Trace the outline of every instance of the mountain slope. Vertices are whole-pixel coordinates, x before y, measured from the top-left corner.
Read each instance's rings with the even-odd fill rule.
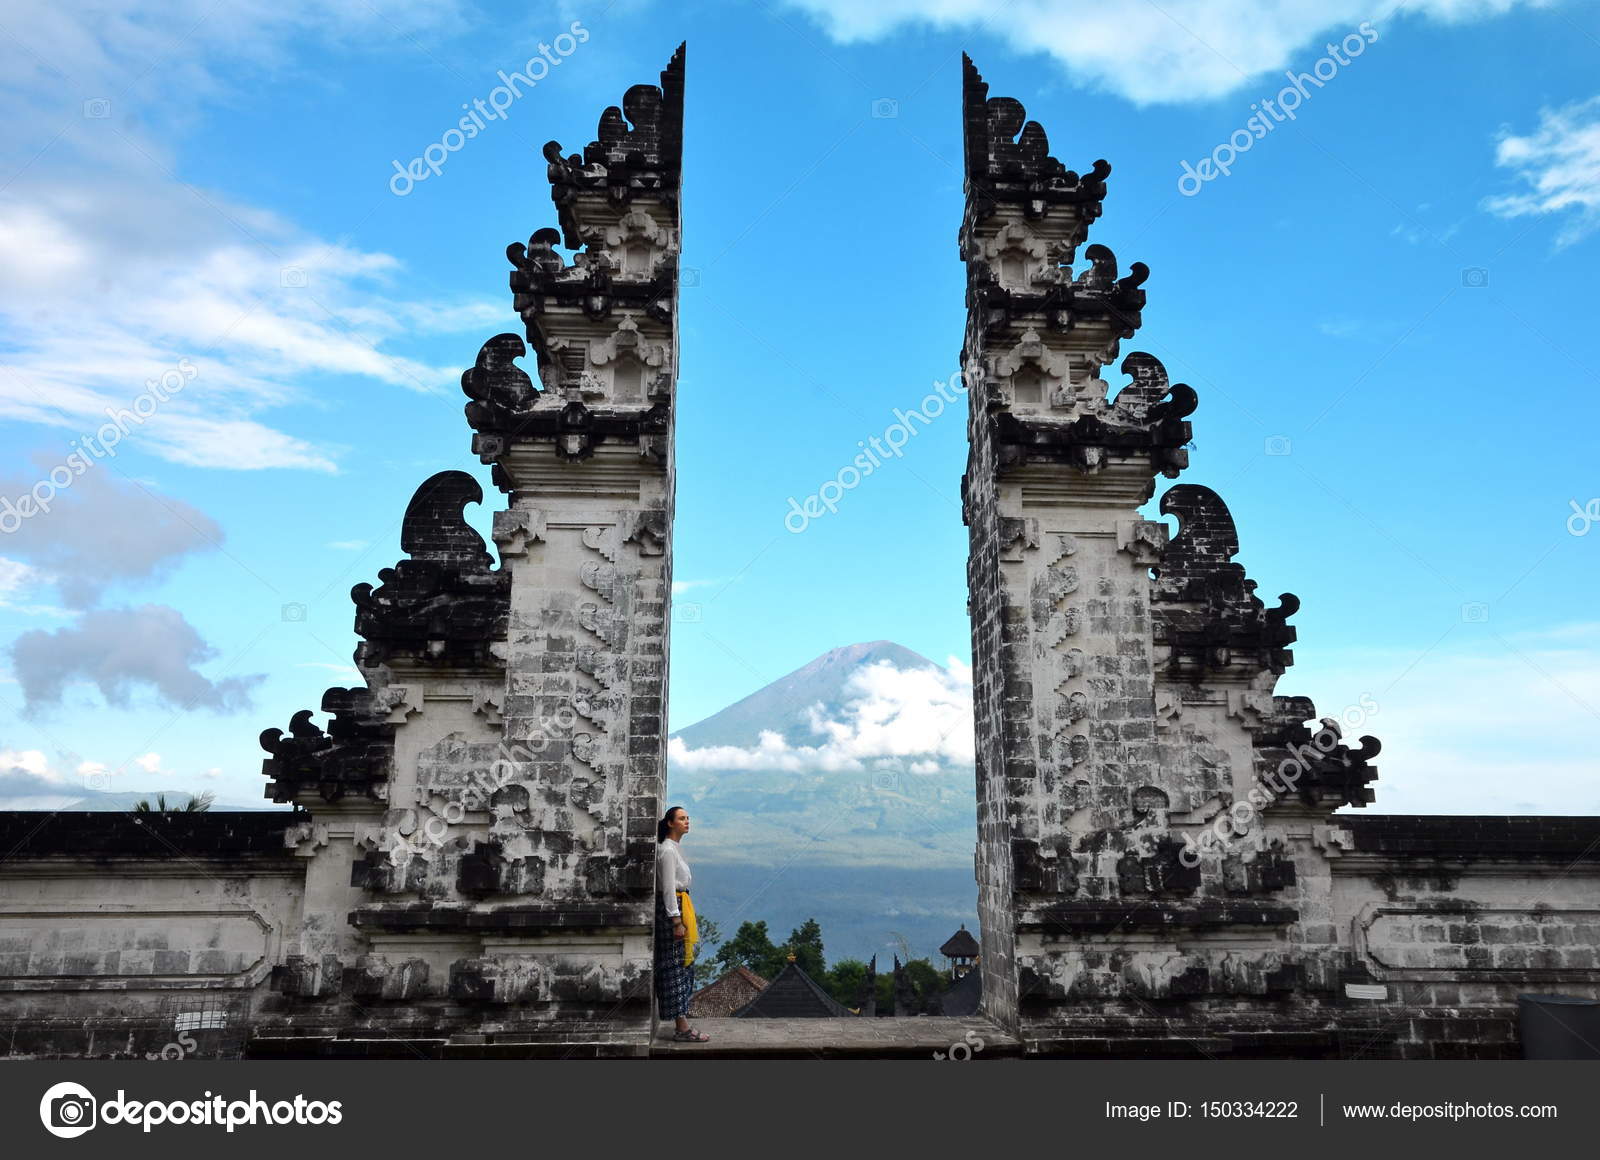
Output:
[[[902,646],[885,640],[838,647],[730,706],[674,734],[690,747],[755,746],[763,729],[776,732],[792,745],[816,744],[817,736],[810,724],[809,710],[820,703],[826,713],[836,713],[846,700],[846,686],[860,667],[886,661],[899,670],[938,669],[934,662]]]
[[[730,934],[743,919],[767,919],[776,939],[812,916],[823,922],[830,958],[889,953],[906,944],[918,954],[930,954],[963,922],[975,927],[974,843],[976,838],[975,780],[971,755],[970,678],[958,665],[948,670],[893,642],[873,641],[834,649],[735,704],[671,736],[666,804],[684,806],[693,820],[684,850],[694,867],[697,907]]]

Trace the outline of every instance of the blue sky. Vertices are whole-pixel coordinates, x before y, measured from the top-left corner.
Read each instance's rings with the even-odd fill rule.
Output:
[[[1577,535],[1600,510],[1593,403],[1600,357],[1591,290],[1600,215],[1600,12],[1591,4],[1415,3],[1394,11],[1345,5],[1127,4],[844,3],[360,4],[334,15],[302,3],[180,3],[11,4],[0,22],[0,436],[7,451],[0,495],[13,500],[166,372],[182,382],[116,450],[0,543],[0,787],[178,788],[213,789],[226,801],[260,798],[258,733],[354,677],[349,588],[398,558],[398,520],[416,483],[443,468],[475,470],[457,379],[485,337],[514,328],[503,247],[554,221],[538,147],[552,137],[572,151],[593,137],[597,114],[689,40],[684,234],[681,361],[672,722],[683,727],[841,643],[889,638],[941,661],[969,653],[958,488],[966,433],[952,410],[800,535],[784,529],[788,498],[808,496],[955,368],[962,327],[959,51],[970,50],[996,93],[1021,98],[1069,167],[1111,160],[1110,196],[1090,238],[1152,268],[1144,331],[1123,350],[1148,349],[1200,394],[1189,480],[1219,489],[1239,521],[1243,562],[1265,595],[1299,594],[1297,665],[1279,685],[1334,715],[1367,692],[1380,704],[1380,808],[1421,811],[1600,813],[1592,734],[1600,708],[1600,620],[1593,601],[1600,533]],[[575,20],[589,36],[425,181],[396,197],[389,177]],[[1177,183],[1287,85],[1351,34],[1368,43],[1193,197]]]

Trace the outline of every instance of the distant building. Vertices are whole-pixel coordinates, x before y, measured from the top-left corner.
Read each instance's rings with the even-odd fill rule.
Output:
[[[980,951],[979,945],[962,923],[960,929],[940,947],[940,953],[946,957],[952,980],[961,978],[971,971],[975,964]]]
[[[787,966],[747,1004],[733,1013],[736,1018],[855,1018],[856,1014],[838,1002],[800,967],[791,955]]]
[[[768,981],[744,966],[736,966],[693,994],[688,1009],[688,1016],[698,1018],[731,1016],[769,986]]]
[[[980,952],[979,944],[963,925],[939,950],[946,958],[952,983],[940,996],[941,1013],[947,1016],[970,1016],[978,1013],[982,996],[982,973],[976,969]]]

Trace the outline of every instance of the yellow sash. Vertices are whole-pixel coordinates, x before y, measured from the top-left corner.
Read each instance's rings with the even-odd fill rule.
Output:
[[[684,965],[688,966],[693,964],[698,936],[697,922],[691,898],[687,891],[678,890],[677,895],[680,906],[680,914],[686,929],[684,940]]]

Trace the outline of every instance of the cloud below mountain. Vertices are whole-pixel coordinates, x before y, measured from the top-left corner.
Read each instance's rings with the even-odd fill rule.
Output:
[[[809,728],[820,739],[818,744],[795,744],[773,729],[762,729],[758,743],[750,746],[721,745],[693,748],[679,735],[669,740],[669,760],[676,771],[735,770],[854,772],[889,767],[912,773],[930,773],[950,763],[969,765],[974,761],[971,668],[951,657],[948,668],[903,669],[886,660],[860,666],[845,680],[843,706],[832,707],[819,703],[805,707]]]

